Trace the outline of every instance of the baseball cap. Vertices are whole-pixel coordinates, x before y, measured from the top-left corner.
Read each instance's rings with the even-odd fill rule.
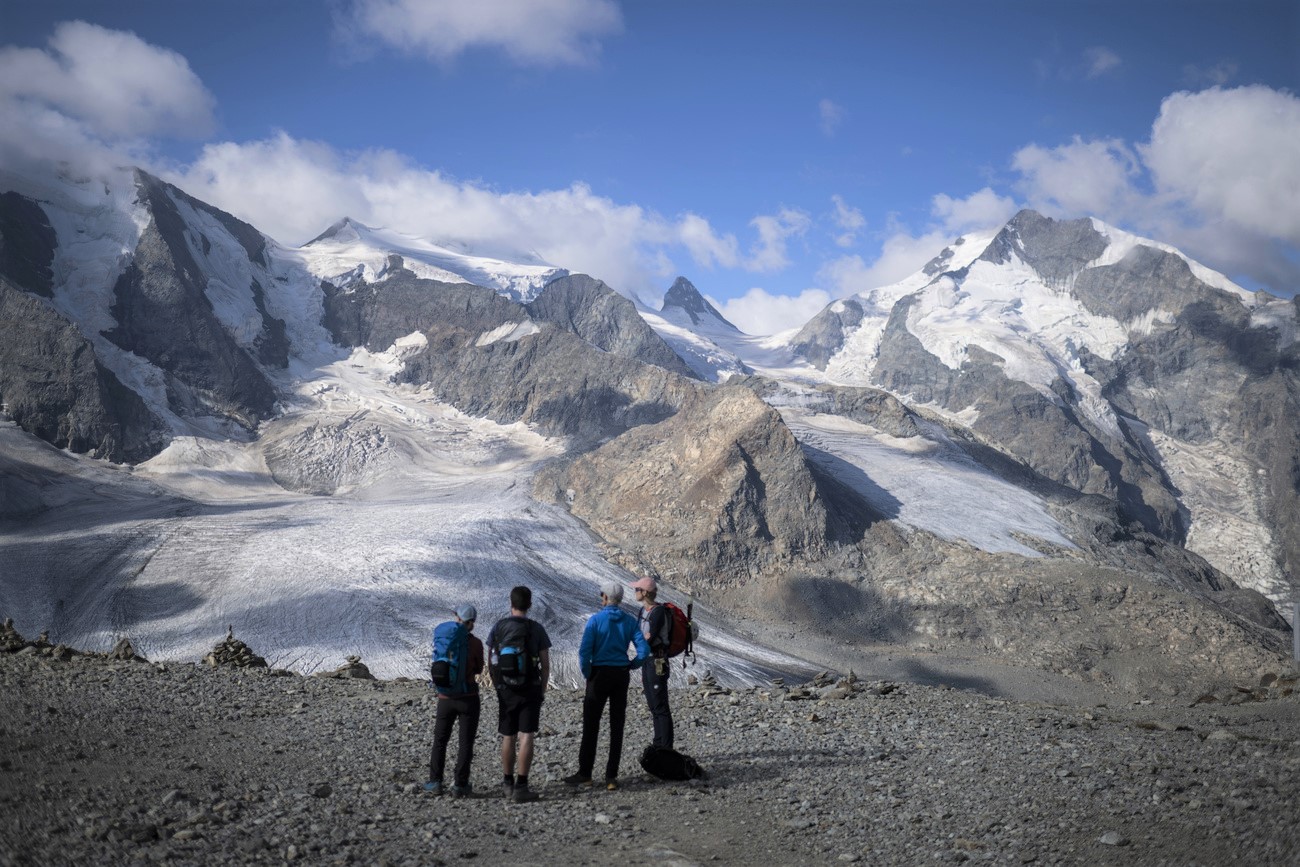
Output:
[[[477,612],[475,606],[471,604],[462,604],[455,609],[456,616],[463,622],[467,622],[476,620]]]
[[[653,591],[657,590],[657,583],[651,577],[643,577],[629,585],[635,590]]]

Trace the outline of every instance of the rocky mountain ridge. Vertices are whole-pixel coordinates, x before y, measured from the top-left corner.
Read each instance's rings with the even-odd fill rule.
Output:
[[[0,391],[14,421],[30,434],[107,457],[140,460],[214,479],[193,507],[180,506],[104,560],[84,552],[75,527],[59,527],[57,557],[117,600],[133,599],[131,587],[171,588],[159,550],[185,561],[184,546],[170,544],[185,511],[213,519],[260,498],[319,522],[322,508],[287,495],[355,502],[418,504],[416,479],[484,471],[461,463],[467,418],[496,423],[488,466],[520,466],[539,505],[580,520],[591,537],[569,542],[599,554],[620,574],[651,574],[713,605],[862,642],[891,641],[1022,657],[1043,668],[1132,689],[1167,678],[1195,682],[1243,677],[1285,654],[1289,628],[1264,599],[1187,548],[1201,519],[1171,474],[1170,449],[1229,435],[1232,412],[1262,423],[1231,456],[1284,471],[1296,447],[1284,410],[1295,391],[1294,353],[1274,303],[1251,308],[1168,253],[1137,245],[1111,263],[1093,222],[1059,224],[1025,212],[984,247],[942,257],[906,286],[837,305],[792,344],[825,361],[820,383],[755,363],[762,374],[721,386],[704,380],[643,312],[598,279],[555,272],[527,301],[504,288],[428,277],[427,265],[389,249],[382,265],[327,281],[252,227],[140,172],[128,210],[65,209],[22,196],[1,201],[0,300],[22,317],[22,334],[0,354]],[[1046,294],[1077,290],[1085,311],[1129,298],[1137,351],[1067,341],[1081,326],[1047,329],[1038,343],[989,342],[977,327],[955,344],[950,325],[974,302],[1003,304],[1000,268],[1031,274]],[[44,573],[17,540],[51,515],[52,500],[24,488],[25,505],[5,527],[0,555],[14,559],[10,574]],[[2,585],[0,600],[26,617],[62,610],[75,577],[56,586]],[[753,347],[683,280],[671,306],[715,338]],[[1276,477],[1254,503],[1275,539],[1296,531],[1281,515],[1296,487]],[[1175,281],[1163,291],[1184,308],[1141,307],[1131,298],[1152,274]],[[1192,425],[1195,396],[1223,375],[1236,390],[1210,395],[1215,421]],[[78,260],[64,229],[99,232],[104,247]],[[404,561],[366,576],[382,588],[389,567],[437,583],[429,564]],[[564,583],[531,559],[494,572],[521,570],[558,588]],[[140,607],[118,601],[118,622],[141,628]],[[521,450],[521,423],[554,443]],[[1067,342],[1079,364],[1061,365],[1052,353]],[[990,503],[952,501],[958,484]],[[490,538],[503,515],[474,530]]]

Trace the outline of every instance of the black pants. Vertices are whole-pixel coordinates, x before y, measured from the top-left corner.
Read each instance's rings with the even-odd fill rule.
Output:
[[[674,742],[673,722],[669,705],[668,686],[670,671],[668,660],[664,660],[664,674],[657,675],[653,659],[647,659],[642,668],[643,690],[652,719],[654,734],[652,742],[654,746],[672,749]]]
[[[587,680],[583,706],[583,723],[579,757],[579,773],[591,776],[594,766],[600,720],[607,701],[609,705],[610,738],[609,753],[605,773],[606,778],[611,780],[617,778],[619,769],[626,716],[627,694],[630,682],[629,668],[623,667],[593,666],[591,677]]]
[[[478,694],[458,698],[440,697],[437,701],[437,707],[430,770],[430,780],[442,782],[447,751],[453,725],[459,718],[459,736],[457,760],[455,770],[455,785],[464,786],[468,784],[473,756],[473,748],[480,718],[481,700]]]

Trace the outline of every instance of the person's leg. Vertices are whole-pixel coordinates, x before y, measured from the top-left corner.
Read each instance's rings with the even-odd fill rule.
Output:
[[[534,752],[534,737],[540,726],[540,714],[544,696],[539,692],[535,695],[529,696],[521,708],[518,719],[519,743],[518,775],[526,778],[529,773]]]
[[[500,754],[503,774],[508,777],[513,777],[515,767],[516,743],[516,736],[502,736],[501,749]]]
[[[518,764],[518,776],[528,777],[534,753],[534,741],[535,733],[531,732],[521,732],[518,736],[519,747]]]
[[[497,689],[498,709],[498,732],[502,737],[500,753],[503,775],[512,781],[516,762],[516,738],[518,731],[518,711],[516,703],[512,699],[513,693],[505,689]]]
[[[481,699],[475,694],[458,702],[462,705],[459,717],[459,731],[458,752],[455,773],[455,785],[462,788],[468,785],[473,758],[474,746],[481,714]]]
[[[605,669],[598,668],[593,671],[592,677],[588,680],[583,702],[583,721],[579,755],[579,764],[578,773],[589,778],[593,772],[600,719],[608,696],[606,690]]]
[[[447,748],[449,743],[452,728],[456,715],[451,705],[451,700],[439,698],[436,703],[435,725],[430,767],[430,782],[441,782],[443,778]]]
[[[643,690],[652,719],[654,734],[652,744],[657,747],[673,748],[673,725],[668,702],[668,675],[666,665],[664,675],[656,674],[653,660],[649,660],[642,668],[642,680]]]
[[[618,776],[626,716],[627,695],[630,682],[630,671],[626,669],[615,669],[611,671],[609,697],[610,717],[610,748],[605,775],[607,781],[614,781]]]

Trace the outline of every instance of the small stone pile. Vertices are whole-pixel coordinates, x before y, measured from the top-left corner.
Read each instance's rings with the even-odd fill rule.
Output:
[[[1279,675],[1275,673],[1269,673],[1262,676],[1258,684],[1250,687],[1237,686],[1205,693],[1198,697],[1194,704],[1224,704],[1231,705],[1272,700],[1292,696],[1300,687],[1300,675]]]
[[[28,642],[14,627],[12,618],[6,618],[0,629],[0,652],[18,652],[27,646]]]
[[[114,660],[148,662],[143,656],[137,653],[129,639],[124,637],[117,642],[114,647],[108,654],[108,658]]]
[[[314,676],[325,678],[350,679],[376,680],[358,655],[351,655],[346,658],[346,663],[333,671],[319,672]]]
[[[215,668],[225,666],[245,668],[266,668],[267,664],[265,659],[255,653],[245,643],[233,637],[233,627],[228,627],[228,636],[218,644],[204,657],[203,662],[209,666]]]

